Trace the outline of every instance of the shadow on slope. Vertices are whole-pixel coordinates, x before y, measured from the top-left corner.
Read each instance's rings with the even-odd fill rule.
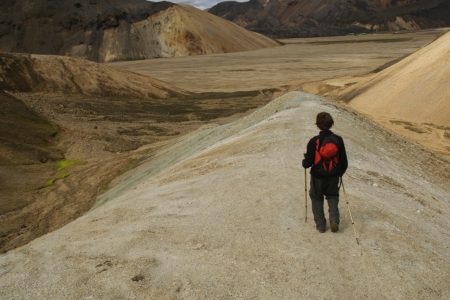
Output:
[[[62,154],[55,146],[58,133],[58,128],[43,117],[30,110],[23,102],[0,90],[0,138],[1,142],[0,159],[0,164],[30,164],[38,162],[46,162],[50,160],[54,160],[61,159]]]

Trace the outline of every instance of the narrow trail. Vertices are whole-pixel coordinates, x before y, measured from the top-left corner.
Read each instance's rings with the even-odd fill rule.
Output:
[[[152,161],[142,165],[123,178],[122,182],[101,198],[98,206],[82,217],[60,229],[0,257],[0,299],[307,299],[450,299],[450,205],[450,166],[448,162],[384,130],[354,113],[336,106],[316,96],[295,92],[277,99],[250,115],[231,124],[195,132],[180,139],[162,152]],[[304,180],[300,162],[308,139],[315,134],[314,117],[318,111],[328,111],[335,117],[337,133],[344,137],[350,161],[350,167],[345,182],[361,243],[360,247],[356,245],[344,201],[340,204],[342,220],[340,233],[319,234],[312,223],[310,211],[308,224],[304,223]]]

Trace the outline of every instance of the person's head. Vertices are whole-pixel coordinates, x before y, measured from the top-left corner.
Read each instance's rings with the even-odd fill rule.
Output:
[[[332,117],[329,113],[325,112],[322,112],[318,114],[316,118],[316,123],[317,127],[321,130],[328,130],[334,125],[334,121]]]

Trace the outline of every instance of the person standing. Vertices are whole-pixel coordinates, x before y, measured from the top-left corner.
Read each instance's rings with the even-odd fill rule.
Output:
[[[330,130],[334,124],[334,120],[330,114],[326,112],[320,112],[316,118],[316,125],[320,130],[319,135],[313,137],[307,144],[307,151],[304,155],[302,164],[305,169],[311,168],[310,192],[309,193],[312,204],[312,209],[317,230],[322,233],[326,232],[327,227],[324,212],[324,196],[328,201],[330,227],[332,232],[337,232],[339,229],[340,218],[339,209],[339,199],[340,179],[344,174],[348,167],[347,156],[343,139]]]

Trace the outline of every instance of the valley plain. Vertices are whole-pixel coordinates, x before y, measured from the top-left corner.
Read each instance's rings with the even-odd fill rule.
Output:
[[[139,73],[153,76],[189,90],[202,91],[217,91],[228,92],[259,89],[271,87],[284,91],[300,90],[329,97],[341,101],[341,92],[395,64],[436,39],[447,31],[446,28],[405,33],[388,33],[309,38],[281,39],[283,46],[236,53],[166,59],[121,62],[113,63],[113,66]],[[439,123],[434,123],[432,119],[422,122],[412,122],[401,118],[383,117],[381,112],[375,119],[386,127],[432,150],[450,156],[450,128]]]
[[[280,40],[285,46],[275,47],[243,52],[189,57],[119,62],[111,64],[112,66],[147,75],[166,81],[185,89],[197,91],[235,91],[274,88],[297,89],[306,83],[344,76],[355,76],[369,73],[386,64],[410,54],[434,40],[443,31],[439,30],[429,30],[420,32],[396,34],[392,33],[350,36],[291,39]]]

